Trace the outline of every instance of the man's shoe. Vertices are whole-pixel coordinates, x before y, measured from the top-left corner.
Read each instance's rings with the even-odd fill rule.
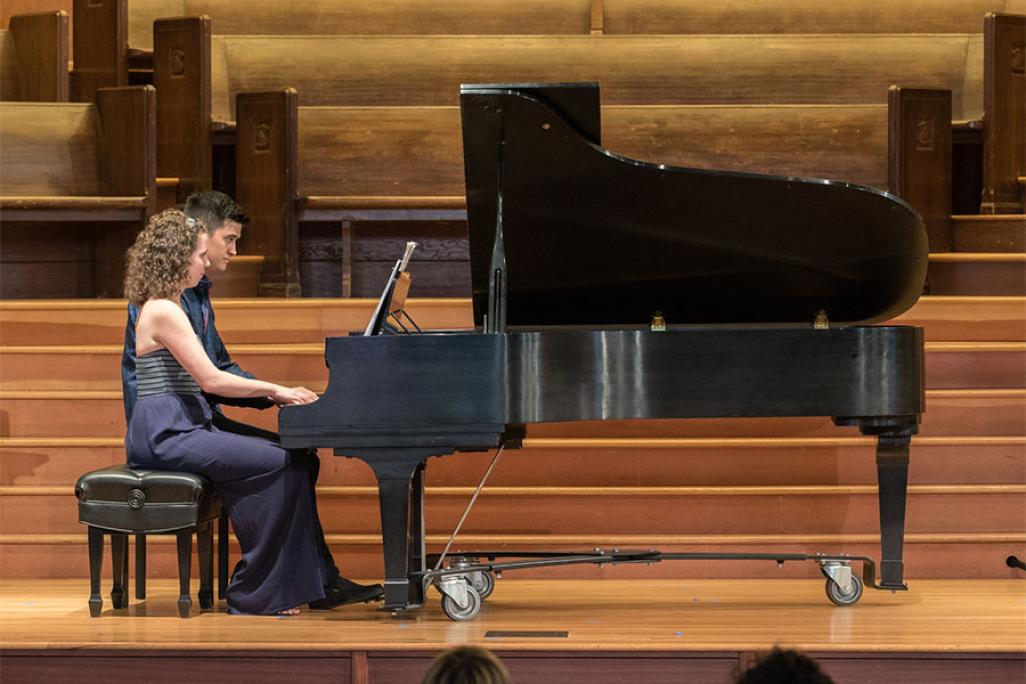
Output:
[[[385,593],[381,584],[369,585],[361,585],[340,576],[336,581],[334,586],[326,588],[326,596],[310,603],[309,608],[316,610],[329,610],[335,607],[354,603],[367,602],[382,598]]]

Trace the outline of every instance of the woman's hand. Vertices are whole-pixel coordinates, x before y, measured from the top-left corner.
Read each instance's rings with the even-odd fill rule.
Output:
[[[291,405],[307,404],[317,400],[318,396],[310,390],[304,387],[293,387],[295,388],[280,387],[271,397],[278,406]]]

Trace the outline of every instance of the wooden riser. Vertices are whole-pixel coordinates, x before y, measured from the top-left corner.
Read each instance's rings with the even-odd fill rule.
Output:
[[[905,537],[905,576],[907,580],[938,578],[981,579],[1022,579],[1022,571],[1007,567],[1004,560],[1013,553],[1022,556],[1026,535],[1006,535],[998,539],[958,536],[949,540],[935,539],[920,541],[914,536]],[[541,578],[584,579],[659,579],[736,578],[740,579],[821,578],[818,566],[810,562],[787,563],[779,568],[767,561],[681,561],[648,565],[586,566],[582,565],[508,572],[508,577],[518,579]],[[768,539],[742,543],[711,544],[699,542],[684,544],[652,538],[647,544],[623,544],[612,534],[593,539],[551,543],[537,542],[510,548],[538,550],[582,551],[595,548],[656,549],[666,552],[841,553],[879,558],[879,546],[876,538],[833,539],[778,542]],[[7,579],[88,578],[87,549],[83,532],[79,541],[41,544],[4,542],[0,547],[0,575]],[[383,568],[380,544],[370,539],[356,543],[329,539],[333,554],[344,575],[355,578],[382,578]],[[148,540],[148,577],[177,578],[177,563],[173,538],[157,538]],[[500,545],[494,541],[461,537],[453,549],[498,551]],[[105,601],[110,591],[110,543],[105,547],[103,576]],[[427,551],[440,552],[446,540],[437,538]],[[232,564],[239,558],[239,548],[233,543],[230,553]],[[130,564],[130,577],[134,577],[134,547]],[[503,591],[500,579],[496,592]],[[194,574],[199,566],[193,561]]]
[[[59,392],[34,393],[0,392],[0,437],[118,437],[125,433],[124,407],[119,392]],[[529,437],[639,437],[810,436],[835,437],[856,434],[852,428],[836,428],[828,418],[751,418],[747,419],[711,419],[643,421],[611,421],[533,424],[528,429]],[[935,390],[927,393],[927,409],[919,432],[924,435],[1026,435],[1026,392],[1019,390],[958,391],[950,390]],[[226,412],[237,420],[273,430],[277,429],[277,411],[228,408]]]
[[[1026,252],[1026,216],[1018,215],[954,215],[952,219],[952,246],[954,252]]]
[[[931,259],[927,278],[930,295],[1026,295],[1026,260],[1006,261],[976,261],[936,262]]]
[[[511,491],[485,489],[463,527],[467,534],[495,535],[639,535],[786,535],[873,534],[879,530],[878,498],[875,487],[863,486],[854,493],[843,487],[817,488],[811,495],[791,486],[764,495],[756,488],[747,493],[735,493],[737,488],[726,488],[719,494],[645,492],[644,488],[607,489],[558,488]],[[1026,532],[1026,486],[987,485],[957,487],[954,493],[937,493],[935,488],[909,490],[905,531],[912,533]],[[0,496],[0,535],[73,534],[80,531],[75,496],[71,493]],[[377,488],[365,487],[335,495],[331,490],[318,493],[318,508],[326,534],[381,534]],[[427,490],[425,518],[429,534],[443,535],[455,528],[473,492],[470,488],[458,488],[451,492]]]
[[[323,343],[325,336],[342,334],[364,328],[374,306],[373,300],[313,299],[276,300],[272,299],[227,300],[215,300],[218,329],[227,344],[260,343]],[[57,301],[0,301],[0,346],[65,344],[69,342],[69,326],[73,326],[74,344],[123,344],[127,304],[121,300],[61,300]],[[925,326],[927,339],[939,341],[1026,341],[1026,297],[922,297],[907,313],[892,321],[896,324]],[[469,299],[414,299],[409,302],[409,311],[422,327],[438,329],[465,329],[473,326]]]
[[[109,345],[97,346],[63,346],[42,347],[34,346],[0,347],[0,390],[120,390],[121,347]],[[926,380],[928,389],[1026,389],[1026,343],[967,343],[931,342],[926,345]],[[255,377],[289,385],[301,385],[323,392],[328,379],[323,343],[300,345],[233,345],[232,358]]]
[[[642,486],[871,485],[877,482],[873,438],[849,437],[832,439],[728,440],[609,440],[589,445],[590,440],[529,440],[522,450],[506,451],[488,479],[488,486]],[[1026,484],[1026,437],[998,438],[963,438],[915,437],[911,449],[910,484]],[[0,441],[0,486],[66,486],[69,492],[82,473],[124,462],[125,455],[118,439],[105,439],[106,446],[69,447],[62,444],[21,446],[8,440]],[[476,486],[488,466],[491,454],[469,453],[430,459],[426,471],[427,486]],[[329,449],[322,449],[320,486],[376,486],[376,481],[368,466],[358,459],[334,457]]]

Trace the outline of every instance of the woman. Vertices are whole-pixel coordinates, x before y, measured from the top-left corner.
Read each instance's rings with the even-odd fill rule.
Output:
[[[323,536],[315,522],[315,511],[309,483],[309,460],[267,441],[220,431],[211,424],[212,411],[200,392],[233,397],[269,397],[280,405],[310,403],[318,398],[311,390],[249,379],[218,370],[206,354],[179,303],[184,289],[196,286],[209,264],[206,257],[207,234],[201,225],[178,210],[167,210],[153,217],[128,252],[124,294],[141,309],[136,330],[138,401],[124,441],[130,466],[201,473],[215,483],[226,505],[243,553],[225,595],[231,613],[296,615],[301,604],[324,600],[334,563],[322,553]]]

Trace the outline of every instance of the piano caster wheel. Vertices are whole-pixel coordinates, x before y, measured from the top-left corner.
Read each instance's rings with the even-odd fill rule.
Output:
[[[858,602],[863,593],[863,581],[857,576],[853,574],[850,578],[849,590],[845,593],[838,584],[832,579],[827,577],[825,589],[828,597],[831,602],[838,606],[846,606],[853,605]]]
[[[496,581],[494,575],[489,571],[477,571],[470,573],[469,577],[471,585],[478,593],[482,601],[488,598],[494,591]]]
[[[441,607],[446,616],[450,619],[456,621],[468,621],[473,619],[479,612],[482,604],[482,600],[480,595],[473,585],[468,585],[466,589],[467,599],[467,605],[462,607],[450,596],[443,594],[441,600]]]

